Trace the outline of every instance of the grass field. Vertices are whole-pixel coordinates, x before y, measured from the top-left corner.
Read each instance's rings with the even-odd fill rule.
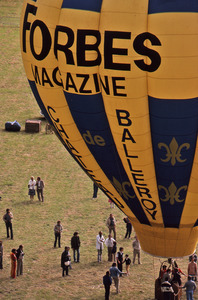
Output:
[[[38,106],[29,88],[24,71],[20,53],[19,36],[19,23],[22,0],[0,0],[0,54],[1,72],[0,91],[1,107],[0,130],[0,195],[2,199],[0,203],[0,238],[3,242],[4,248],[4,268],[0,273],[0,299],[58,299],[95,300],[104,299],[104,289],[102,283],[102,277],[111,265],[107,261],[107,250],[104,249],[102,264],[98,264],[95,243],[96,236],[101,229],[106,239],[108,234],[105,222],[112,211],[117,221],[118,247],[123,246],[124,252],[132,256],[132,240],[124,240],[125,226],[123,220],[124,214],[117,208],[111,209],[105,195],[99,190],[98,200],[92,200],[92,182],[69,155],[54,134],[45,134],[46,121],[42,119],[42,128],[40,134],[25,134],[25,119],[40,119]],[[143,300],[149,300],[154,299],[154,280],[158,275],[160,264],[164,259],[155,258],[142,252],[142,265],[132,265],[130,276],[121,278],[121,294],[117,295],[112,285],[110,299]],[[70,272],[71,277],[65,278],[61,277],[60,259],[64,246],[68,245],[75,230],[79,231],[81,242],[81,264],[73,264],[73,268]],[[15,279],[10,279],[10,252],[12,248],[17,248],[20,244],[24,245],[25,256],[24,263],[24,275]],[[45,180],[45,202],[41,203],[36,199],[31,203],[29,199],[27,186],[31,175],[40,176]],[[14,235],[14,240],[7,240],[5,226],[2,218],[6,208],[10,208],[14,215],[13,225]],[[62,248],[53,249],[53,243],[54,239],[53,228],[59,218],[64,228],[62,238]],[[18,121],[23,129],[18,133],[5,132],[4,127],[5,121]],[[186,272],[188,262],[188,258],[178,259],[179,266]],[[198,291],[194,297],[198,300]]]

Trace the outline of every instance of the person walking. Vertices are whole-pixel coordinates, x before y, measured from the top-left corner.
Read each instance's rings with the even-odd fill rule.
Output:
[[[117,295],[119,292],[120,294],[119,283],[119,279],[120,275],[125,274],[127,273],[122,272],[116,267],[116,263],[113,263],[112,266],[109,271],[110,273],[110,275],[113,280],[115,285]]]
[[[194,281],[193,281],[191,276],[188,276],[188,280],[187,281],[184,285],[184,286],[178,288],[186,288],[186,294],[187,300],[193,300],[193,296],[194,292],[196,289],[196,285]]]
[[[110,291],[110,287],[112,283],[112,279],[111,279],[109,271],[108,272],[107,270],[106,275],[103,276],[103,282],[105,289],[105,300],[109,300]]]
[[[44,198],[43,191],[45,185],[43,179],[42,181],[40,177],[37,177],[36,185],[37,189],[37,192],[38,200],[44,202]]]
[[[54,227],[55,240],[54,243],[54,248],[56,248],[57,240],[58,238],[58,245],[60,249],[61,246],[61,241],[60,243],[61,239],[61,236],[63,228],[61,224],[61,222],[62,221],[58,220],[56,225]]]
[[[7,234],[7,238],[9,238],[9,232],[10,230],[11,239],[13,239],[13,234],[12,223],[13,215],[11,211],[9,210],[11,209],[6,209],[6,213],[3,217],[4,222],[5,222]]]
[[[106,238],[105,243],[106,247],[107,245],[108,253],[108,261],[111,262],[112,262],[112,256],[113,242],[115,242],[115,241],[109,233],[107,240]]]
[[[80,261],[80,241],[79,234],[78,232],[74,232],[73,237],[71,239],[71,247],[73,250],[73,256],[74,262],[75,262],[79,263]],[[77,258],[76,256],[77,254]]]
[[[136,235],[135,234],[135,239],[132,244],[133,250],[133,264],[135,264],[136,254],[138,257],[138,264],[141,264],[140,257],[140,252],[141,248],[140,243]]]
[[[126,217],[123,219],[126,224],[126,230],[125,239],[128,237],[129,240],[132,232],[132,225],[129,219],[127,218],[129,217]]]
[[[35,181],[33,176],[31,176],[31,177],[28,184],[29,191],[28,194],[30,196],[30,200],[33,200],[35,195],[35,189],[36,181]]]
[[[98,254],[98,262],[102,262],[102,251],[104,247],[104,245],[103,245],[105,241],[105,240],[102,234],[102,231],[99,231],[99,233],[96,237],[96,247]]]
[[[16,251],[17,253],[16,249],[12,249],[11,254],[10,252],[11,264],[11,278],[16,278],[16,270],[17,262]]]
[[[124,259],[123,260],[124,252],[123,254],[124,248],[122,247],[120,247],[119,252],[117,252],[116,258],[117,262],[117,266],[120,271],[122,272],[123,263]],[[119,275],[122,276],[122,274]]]
[[[24,259],[23,245],[19,245],[19,249],[18,247],[16,254],[17,260],[17,276],[22,275],[23,275],[23,257]]]
[[[4,242],[0,241],[0,269],[3,269],[3,243]]]
[[[116,240],[116,221],[114,216],[112,215],[114,214],[110,214],[108,220],[107,218],[106,224],[109,230],[109,234],[111,234],[112,230],[114,234],[114,240]]]
[[[61,256],[61,260],[62,274],[63,278],[65,275],[66,272],[66,276],[69,276],[68,272],[70,263],[70,260],[69,247],[65,247],[65,249]]]

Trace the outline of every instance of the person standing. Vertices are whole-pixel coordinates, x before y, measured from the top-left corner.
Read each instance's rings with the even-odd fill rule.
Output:
[[[119,279],[120,275],[125,274],[127,273],[122,272],[116,267],[116,263],[113,263],[112,266],[109,271],[110,271],[110,275],[114,282],[116,289],[116,293],[118,294],[120,292],[119,287]]]
[[[140,252],[141,248],[140,243],[136,235],[135,238],[135,239],[132,244],[133,248],[133,264],[135,264],[136,254],[138,257],[138,264],[141,264],[140,257]]]
[[[97,199],[98,187],[96,183],[94,181],[93,186],[93,199]]]
[[[117,266],[120,271],[122,272],[122,268],[124,259],[123,258],[124,254],[123,251],[124,251],[123,247],[120,247],[119,252],[117,252],[116,258],[117,262]],[[122,276],[122,274],[119,275]]]
[[[60,244],[61,236],[63,228],[61,224],[61,222],[62,221],[58,220],[56,225],[54,227],[55,240],[54,243],[54,248],[56,248],[57,240],[58,238],[58,245],[60,249],[61,246],[61,242]]]
[[[197,279],[197,264],[194,260],[194,257],[192,257],[191,261],[188,265],[188,276],[191,276],[194,281],[198,280]]]
[[[79,263],[80,261],[80,249],[79,251],[80,245],[80,240],[78,232],[74,232],[73,237],[71,239],[71,247],[73,250],[73,256],[74,262],[75,262]],[[76,256],[77,253],[77,258]]]
[[[30,196],[30,200],[33,200],[35,195],[35,189],[36,181],[35,181],[33,176],[31,176],[31,177],[28,184],[29,191],[28,195]]]
[[[65,275],[66,272],[66,276],[69,276],[68,272],[70,263],[70,260],[69,247],[65,247],[65,249],[61,256],[61,260],[62,274],[63,278]]]
[[[1,240],[0,243],[0,269],[3,269],[3,244]]]
[[[105,240],[102,234],[102,231],[99,231],[99,233],[96,237],[96,247],[98,254],[98,262],[102,262],[102,251],[104,247],[104,245],[103,245],[105,241]]]
[[[127,217],[123,219],[126,224],[126,230],[125,239],[128,237],[129,240],[132,232],[132,225],[129,219],[127,218],[129,217]]]
[[[11,239],[13,239],[13,234],[12,223],[13,215],[10,210],[11,209],[6,209],[6,213],[3,217],[4,222],[5,222],[7,234],[7,238],[9,238],[9,232],[10,230]]]
[[[16,270],[17,262],[16,251],[17,253],[16,249],[12,249],[11,254],[10,252],[11,264],[11,278],[16,278]]]
[[[130,259],[128,254],[126,254],[125,257],[125,259],[123,263],[126,263],[126,271],[128,277],[129,274],[129,270],[131,262],[131,259]]]
[[[107,271],[105,276],[103,276],[103,282],[105,289],[105,300],[109,300],[110,291],[110,287],[112,283],[112,279],[111,279],[109,271]]]
[[[108,253],[108,261],[111,262],[112,262],[112,256],[113,242],[115,242],[115,241],[109,233],[107,240],[106,238],[105,243],[106,247],[107,245]]]
[[[117,251],[117,244],[115,240],[113,243],[112,254],[113,262],[117,261],[116,260],[115,258]]]
[[[23,257],[24,259],[23,245],[19,245],[19,249],[18,247],[16,254],[17,260],[17,276],[22,275],[23,275]]]
[[[110,204],[110,208],[114,208],[114,203],[109,197],[108,201]]]
[[[186,288],[186,294],[187,300],[193,300],[193,296],[194,292],[196,289],[196,285],[194,281],[193,281],[191,276],[188,276],[188,280],[184,285],[184,286],[178,288]]]
[[[165,277],[165,281],[161,283],[161,291],[163,295],[163,299],[166,300],[171,300],[171,297],[174,292],[173,288],[172,288],[171,284],[168,280],[168,277]]]
[[[107,220],[106,224],[109,229],[109,233],[110,235],[113,230],[114,236],[114,240],[116,240],[116,221],[114,216],[112,215],[114,214],[110,214],[108,219]]]
[[[45,185],[43,179],[42,181],[40,177],[37,177],[36,185],[37,189],[37,192],[38,200],[44,202],[44,198],[43,191]]]

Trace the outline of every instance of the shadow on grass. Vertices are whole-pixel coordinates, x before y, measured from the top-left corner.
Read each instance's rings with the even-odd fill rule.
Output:
[[[16,202],[15,204],[16,206],[27,205],[27,206],[30,205],[42,205],[43,203],[43,202],[36,200],[31,201],[33,200],[24,200],[26,201]]]

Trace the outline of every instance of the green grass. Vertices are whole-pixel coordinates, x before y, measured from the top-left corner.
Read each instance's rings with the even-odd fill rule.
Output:
[[[45,135],[45,120],[42,118],[42,128],[39,134],[25,134],[25,119],[40,119],[39,109],[29,88],[22,64],[19,41],[19,23],[22,0],[1,0],[0,21],[0,53],[1,71],[0,91],[1,107],[0,130],[0,195],[3,199],[0,203],[0,237],[3,241],[4,249],[4,268],[0,273],[0,299],[58,299],[95,300],[104,299],[104,289],[102,283],[102,277],[111,265],[107,261],[107,250],[105,249],[103,255],[103,263],[99,264],[96,261],[97,255],[95,247],[95,238],[100,229],[106,238],[108,233],[105,223],[109,213],[113,211],[117,221],[118,247],[123,246],[124,252],[132,256],[132,241],[123,239],[125,232],[125,225],[123,221],[124,214],[116,208],[111,210],[106,196],[100,191],[96,201],[92,201],[92,183],[67,152],[54,134]],[[112,290],[111,299],[154,300],[154,281],[158,274],[161,260],[142,253],[142,265],[132,265],[130,276],[121,278],[121,294],[116,296],[114,286]],[[66,279],[61,277],[60,258],[64,246],[69,245],[72,234],[75,230],[79,231],[81,242],[81,264],[75,264],[70,272],[70,277]],[[13,280],[10,279],[10,259],[9,254],[11,249],[18,247],[21,242],[24,246],[25,257],[24,262],[24,275]],[[40,176],[44,179],[46,185],[45,192],[45,203],[39,203],[36,198],[33,202],[29,201],[27,184],[31,175]],[[14,215],[13,225],[14,235],[14,240],[7,240],[5,226],[1,216],[5,213],[6,208],[10,208]],[[62,249],[53,249],[53,243],[54,239],[53,228],[59,218],[64,228],[62,238]],[[5,132],[4,127],[5,121],[14,121],[16,118],[22,126],[22,130],[18,133]],[[188,258],[177,260],[184,272],[187,270]],[[197,293],[194,299],[198,299]]]

